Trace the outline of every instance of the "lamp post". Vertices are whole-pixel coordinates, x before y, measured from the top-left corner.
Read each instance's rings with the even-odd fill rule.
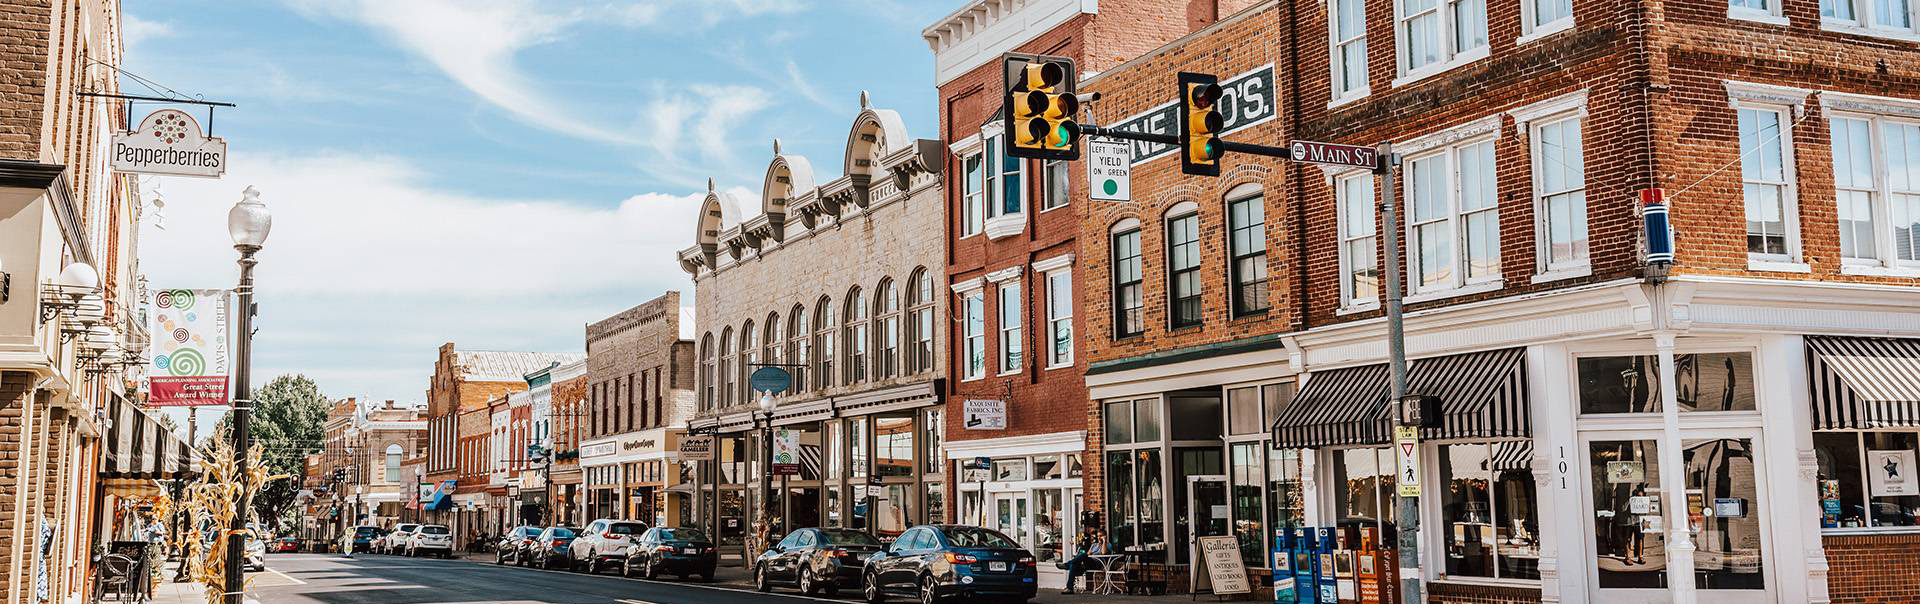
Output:
[[[238,475],[244,484],[248,469],[248,442],[251,408],[249,379],[252,329],[251,320],[254,313],[252,273],[256,262],[254,256],[261,248],[271,229],[271,216],[259,197],[258,190],[250,186],[243,191],[243,198],[230,209],[228,217],[229,234],[239,255],[240,278],[236,290],[239,307],[235,348],[232,441]],[[243,604],[244,598],[243,559],[247,513],[252,493],[243,491],[239,511],[232,519],[228,538],[224,598],[228,604]]]
[[[763,525],[767,527],[765,533],[771,538],[773,508],[772,504],[773,492],[771,477],[773,471],[772,456],[772,428],[773,412],[776,405],[772,391],[763,391],[758,403],[758,407],[764,418],[762,457],[762,485]],[[767,543],[760,543],[760,549],[767,548]]]

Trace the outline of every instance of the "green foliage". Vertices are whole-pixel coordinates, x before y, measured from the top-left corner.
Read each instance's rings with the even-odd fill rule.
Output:
[[[319,451],[324,437],[324,424],[331,404],[312,379],[302,374],[278,376],[265,386],[254,391],[254,405],[249,430],[253,444],[261,446],[262,456],[251,463],[262,463],[270,473],[298,477],[303,475],[306,455]],[[252,498],[254,509],[268,527],[279,528],[286,513],[293,507],[299,487],[299,480],[274,480]],[[214,432],[224,434],[233,419],[230,414],[222,418]]]

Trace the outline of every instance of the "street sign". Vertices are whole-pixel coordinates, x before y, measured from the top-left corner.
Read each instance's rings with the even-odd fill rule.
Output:
[[[963,430],[1006,430],[1007,411],[1006,401],[996,399],[988,400],[970,399],[963,402]]]
[[[1293,160],[1305,162],[1356,167],[1372,169],[1379,165],[1377,151],[1374,147],[1297,140],[1291,142],[1289,149]]]
[[[1125,141],[1088,139],[1089,158],[1087,162],[1090,186],[1089,197],[1094,200],[1126,202],[1131,200],[1130,173],[1132,162],[1132,146]]]
[[[1410,426],[1395,426],[1396,445],[1395,449],[1398,456],[1398,470],[1397,474],[1398,494],[1402,497],[1417,497],[1421,495],[1421,487],[1418,474],[1419,458],[1418,428]]]
[[[751,389],[756,392],[772,392],[777,393],[786,391],[791,385],[792,381],[791,375],[785,368],[768,366],[757,369],[749,376],[749,384]]]

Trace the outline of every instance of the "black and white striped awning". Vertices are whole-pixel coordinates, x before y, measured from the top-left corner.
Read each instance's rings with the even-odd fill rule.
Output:
[[[1495,472],[1508,471],[1527,471],[1531,470],[1533,458],[1533,440],[1516,440],[1514,441],[1503,441],[1494,443],[1492,456],[1488,462],[1488,469]]]
[[[1441,402],[1441,426],[1422,430],[1422,439],[1530,437],[1532,433],[1527,392],[1524,348],[1513,348],[1410,360],[1407,383],[1411,393],[1437,396]],[[1272,426],[1275,448],[1308,448],[1328,446],[1383,444],[1390,439],[1395,410],[1386,400],[1390,388],[1387,364],[1381,364],[1331,370],[1313,375]]]
[[[1327,446],[1373,444],[1385,443],[1390,432],[1382,433],[1379,422],[1375,421],[1384,405],[1389,388],[1388,365],[1380,364],[1330,370],[1313,374],[1272,425],[1273,446],[1277,448],[1311,448]]]
[[[1920,340],[1910,339],[1810,336],[1806,338],[1813,424],[1814,430],[1838,430],[1920,426]]]
[[[1441,402],[1442,421],[1439,427],[1422,429],[1421,439],[1531,437],[1531,426],[1525,366],[1525,348],[1505,349],[1412,360],[1409,367],[1408,388],[1411,393],[1437,396]],[[1394,418],[1393,409],[1387,408],[1380,420],[1389,432]]]
[[[196,473],[193,453],[189,445],[170,432],[154,417],[121,396],[115,394],[109,396],[108,408],[110,421],[106,434],[104,462],[99,476],[106,478],[170,479],[187,477]]]

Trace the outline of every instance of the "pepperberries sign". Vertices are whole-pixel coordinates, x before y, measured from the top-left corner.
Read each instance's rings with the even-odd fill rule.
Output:
[[[227,148],[224,139],[206,136],[195,119],[184,111],[173,109],[161,109],[148,114],[135,131],[115,134],[113,142],[112,162],[114,171],[126,173],[217,178],[223,175],[227,164]]]

